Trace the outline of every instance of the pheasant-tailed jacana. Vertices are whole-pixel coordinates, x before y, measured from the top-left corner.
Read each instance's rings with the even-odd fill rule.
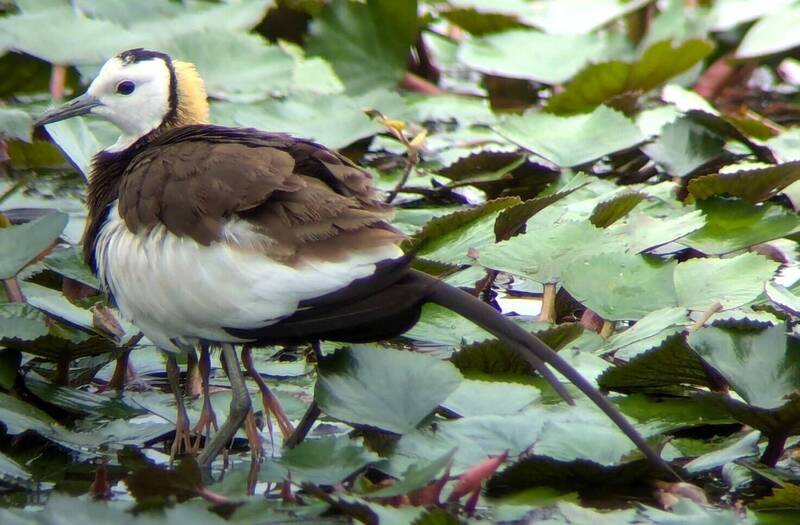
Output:
[[[541,372],[569,402],[569,395],[543,362],[550,364],[593,400],[654,463],[669,473],[670,469],[618,410],[570,365],[538,339],[477,298],[409,267],[412,258],[398,247],[403,237],[390,223],[392,208],[381,201],[369,174],[344,157],[315,142],[280,133],[208,125],[209,109],[203,84],[194,67],[159,52],[133,48],[108,60],[85,94],[39,117],[39,126],[83,114],[106,118],[122,131],[115,145],[95,155],[89,180],[88,219],[83,241],[84,256],[120,309],[152,341],[169,352],[199,342],[220,345],[233,390],[230,417],[200,455],[201,462],[208,464],[241,425],[250,405],[234,343],[272,344],[323,341],[365,342],[389,338],[402,334],[417,321],[423,304],[430,302],[449,308],[491,332]]]

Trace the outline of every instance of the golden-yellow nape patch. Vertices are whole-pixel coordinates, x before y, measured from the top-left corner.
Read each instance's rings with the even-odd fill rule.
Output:
[[[188,62],[174,61],[173,66],[175,71],[177,83],[177,96],[178,102],[176,127],[194,124],[205,124],[209,122],[209,105],[207,101],[207,95],[203,81],[194,65]]]

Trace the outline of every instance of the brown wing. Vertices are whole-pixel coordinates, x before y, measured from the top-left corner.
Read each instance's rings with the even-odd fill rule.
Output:
[[[301,257],[341,258],[354,249],[398,242],[402,236],[388,224],[393,210],[378,199],[370,175],[343,157],[315,143],[280,134],[270,134],[253,130],[200,125],[181,128],[160,136],[132,161],[125,173],[119,195],[119,210],[126,224],[133,232],[146,231],[160,224],[176,235],[187,236],[205,245],[222,240],[232,240],[226,229],[232,220],[241,219],[259,238],[259,248],[272,258],[289,262]]]

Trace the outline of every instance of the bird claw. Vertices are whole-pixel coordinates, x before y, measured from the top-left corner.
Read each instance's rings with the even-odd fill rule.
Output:
[[[205,436],[206,439],[210,439],[212,431],[217,432],[219,428],[215,412],[207,394],[206,394],[203,401],[203,405],[199,419],[193,429],[193,431],[196,435],[193,450],[195,451],[199,451],[202,436]]]
[[[191,444],[189,424],[188,417],[184,411],[179,410],[176,423],[176,429],[175,436],[170,451],[170,460],[173,461],[175,457],[183,453],[194,454],[195,450]]]

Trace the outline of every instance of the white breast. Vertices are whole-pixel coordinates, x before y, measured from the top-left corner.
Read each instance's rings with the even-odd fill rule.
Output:
[[[403,255],[398,246],[390,245],[360,252],[344,262],[318,262],[295,268],[272,260],[261,254],[224,242],[203,246],[188,237],[178,237],[159,226],[146,234],[135,234],[129,231],[120,216],[115,202],[99,235],[95,253],[100,279],[113,295],[122,314],[135,323],[150,340],[165,349],[178,350],[172,339],[190,343],[199,338],[222,342],[242,342],[224,331],[221,327],[254,328],[273,324],[295,312],[300,302],[341,289],[354,280],[372,274],[378,261]]]

